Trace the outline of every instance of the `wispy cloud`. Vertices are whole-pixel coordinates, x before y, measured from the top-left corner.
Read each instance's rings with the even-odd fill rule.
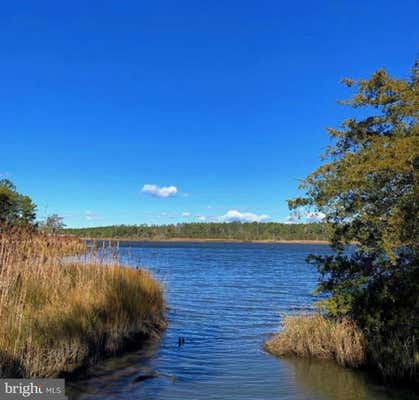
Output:
[[[325,220],[326,216],[325,214],[319,211],[315,212],[306,212],[303,214],[298,213],[300,212],[294,212],[290,214],[285,218],[283,222],[288,224],[308,222],[322,222]]]
[[[307,212],[305,215],[307,222],[322,222],[326,217],[326,215],[324,213],[320,212]]]
[[[88,221],[99,220],[103,218],[101,216],[97,214],[87,210],[84,215],[85,219]]]
[[[185,217],[190,217],[191,215],[191,213],[189,212],[182,212],[182,217],[187,218]]]
[[[160,186],[162,187],[152,184],[146,184],[142,187],[141,192],[144,194],[160,198],[165,198],[175,196],[178,192],[178,190],[176,186]]]
[[[232,222],[236,221],[245,222],[263,222],[269,220],[269,215],[264,214],[260,214],[260,215],[249,212],[242,212],[232,209],[234,210],[229,210],[227,213],[220,217],[220,221],[225,222]]]
[[[283,223],[288,224],[292,224],[297,222],[298,218],[296,215],[291,214],[287,216],[283,222]]]
[[[197,217],[196,215],[196,219],[200,222],[204,222],[206,221],[206,217],[202,215],[198,215]]]

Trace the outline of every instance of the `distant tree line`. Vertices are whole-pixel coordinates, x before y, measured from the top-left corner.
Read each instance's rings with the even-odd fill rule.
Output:
[[[99,238],[122,238],[159,240],[176,238],[207,239],[258,240],[327,240],[327,225],[320,223],[293,224],[273,223],[243,223],[239,222],[223,223],[187,223],[164,225],[117,225],[91,228],[65,229],[64,219],[55,213],[42,220],[36,221],[36,206],[29,196],[18,193],[14,184],[9,179],[0,179],[0,225],[17,226],[28,226],[51,234],[60,233],[72,234],[84,237]]]
[[[187,223],[164,225],[118,225],[88,228],[66,229],[60,231],[64,233],[93,238],[121,238],[162,240],[178,238],[207,239],[253,240],[327,240],[327,225],[322,223],[302,223],[298,224],[270,223],[261,223],[255,222],[251,223],[231,222],[229,223]]]

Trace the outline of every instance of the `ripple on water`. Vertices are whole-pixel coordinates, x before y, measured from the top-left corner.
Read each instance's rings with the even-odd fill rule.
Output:
[[[262,399],[319,400],[328,399],[349,400],[402,399],[404,395],[372,384],[362,375],[327,362],[309,362],[305,360],[278,360],[264,353],[261,346],[267,334],[277,330],[280,315],[284,313],[309,311],[313,298],[311,294],[317,282],[317,272],[304,261],[308,254],[315,252],[325,254],[329,252],[329,246],[297,244],[189,243],[129,243],[129,249],[122,244],[120,251],[122,261],[132,265],[144,265],[165,284],[169,325],[161,340],[148,342],[139,350],[104,361],[92,369],[90,378],[71,384],[70,397],[74,399],[195,399]],[[175,384],[169,377],[161,377],[144,381],[135,385],[131,383],[136,376],[156,370],[167,375],[176,374]],[[178,336],[186,337],[185,345],[178,347]]]

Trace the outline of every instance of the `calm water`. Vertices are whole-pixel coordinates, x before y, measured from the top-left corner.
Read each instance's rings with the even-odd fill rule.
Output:
[[[129,243],[120,248],[122,261],[133,266],[143,265],[165,284],[169,326],[161,340],[148,343],[140,350],[107,360],[92,369],[90,378],[71,384],[70,399],[194,399],[293,399],[303,400],[326,399],[402,399],[406,396],[399,392],[393,392],[371,383],[361,374],[338,367],[333,363],[291,359],[282,361],[263,352],[262,343],[269,333],[277,330],[281,313],[308,310],[313,299],[310,294],[316,284],[317,276],[315,270],[303,261],[309,253],[328,253],[328,246],[297,244],[154,243]],[[162,376],[135,384],[131,383],[135,377],[153,371],[176,376],[176,380]],[[178,347],[178,336],[186,337],[184,346]]]

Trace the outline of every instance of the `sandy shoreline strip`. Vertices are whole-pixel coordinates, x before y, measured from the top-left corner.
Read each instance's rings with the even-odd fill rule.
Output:
[[[169,242],[200,243],[210,242],[223,243],[268,243],[276,244],[274,243],[293,244],[313,244],[326,245],[331,243],[325,240],[250,240],[228,239],[195,238],[173,238],[165,239],[133,238],[123,238],[119,237],[107,238],[100,238],[82,237],[82,239],[87,240],[100,240],[104,241],[127,242],[164,242],[171,243]]]

